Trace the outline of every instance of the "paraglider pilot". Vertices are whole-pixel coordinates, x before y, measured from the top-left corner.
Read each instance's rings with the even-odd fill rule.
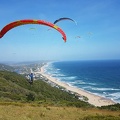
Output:
[[[30,76],[30,84],[33,84],[33,73],[32,73],[28,76]]]

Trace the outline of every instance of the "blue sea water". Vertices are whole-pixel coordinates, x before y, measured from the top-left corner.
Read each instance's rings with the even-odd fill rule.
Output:
[[[87,91],[113,100],[118,103],[120,103],[120,60],[103,60],[99,61],[95,60],[97,61],[69,61],[55,62],[48,64],[48,65],[45,69],[47,74],[49,74],[53,77],[57,78],[60,81],[66,82],[68,84],[72,86],[79,87],[77,88],[83,89]]]

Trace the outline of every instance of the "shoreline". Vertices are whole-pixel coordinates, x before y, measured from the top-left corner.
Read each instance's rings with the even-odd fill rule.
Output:
[[[40,72],[39,73],[43,76],[45,77],[50,81],[56,84],[57,85],[58,85],[64,88],[68,91],[70,91],[77,94],[79,96],[83,96],[88,98],[88,101],[87,102],[95,106],[101,107],[100,106],[112,105],[116,103],[116,102],[113,101],[107,98],[96,95],[88,92],[82,89],[76,87],[70,86],[68,84],[57,80],[56,78],[52,77],[44,72],[45,71],[45,67],[49,64],[47,63],[48,64],[44,65],[40,68]]]

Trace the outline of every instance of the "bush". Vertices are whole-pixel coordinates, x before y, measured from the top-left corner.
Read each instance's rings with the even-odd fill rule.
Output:
[[[117,111],[120,110],[120,104],[118,102],[117,104],[105,106],[101,106],[100,109],[105,109],[113,111]]]
[[[27,101],[34,101],[35,99],[35,95],[31,93],[27,94],[29,95],[25,95],[27,96],[26,100],[27,98]]]

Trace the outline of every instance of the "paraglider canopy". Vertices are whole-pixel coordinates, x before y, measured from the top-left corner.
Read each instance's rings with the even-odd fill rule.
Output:
[[[70,18],[64,17],[62,18],[60,18],[54,21],[54,25],[55,24],[60,21],[64,20],[68,20],[72,21],[76,24],[78,23],[74,20]]]
[[[3,28],[0,32],[0,38],[1,38],[11,29],[18,26],[28,24],[39,24],[48,26],[55,29],[62,34],[62,37],[65,42],[66,42],[66,35],[61,28],[60,28],[54,24],[43,20],[38,20],[24,19],[26,20],[21,20],[13,22],[9,24],[8,24],[4,27]]]

